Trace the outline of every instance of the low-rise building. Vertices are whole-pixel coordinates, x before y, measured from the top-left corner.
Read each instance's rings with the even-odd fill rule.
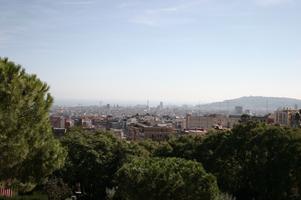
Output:
[[[128,139],[132,140],[147,139],[158,140],[162,140],[167,139],[170,135],[175,133],[177,131],[176,130],[168,126],[149,126],[144,124],[138,123],[128,125],[127,134]]]
[[[284,108],[282,109],[277,109],[279,110],[275,111],[274,116],[275,120],[275,124],[283,126],[295,127],[300,127],[300,111],[298,110],[288,108]]]
[[[187,114],[186,117],[186,129],[196,129],[200,128],[205,129],[210,129],[215,127],[232,128],[235,124],[239,123],[240,117],[241,116],[229,116],[213,114],[213,115],[202,116]]]

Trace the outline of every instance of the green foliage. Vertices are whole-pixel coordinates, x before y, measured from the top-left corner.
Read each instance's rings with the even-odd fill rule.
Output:
[[[231,131],[216,131],[212,132],[205,138],[186,136],[176,138],[172,138],[165,143],[153,145],[152,155],[163,157],[177,157],[191,160],[195,160],[203,164],[205,169],[217,177],[219,188],[223,191],[234,195],[239,200],[286,200],[301,199],[300,193],[301,189],[301,129],[292,129],[262,124],[246,117],[241,124],[237,126]]]
[[[19,189],[30,190],[39,182],[54,171],[62,166],[64,162],[65,153],[59,142],[53,137],[49,121],[49,109],[52,103],[52,98],[48,92],[49,87],[34,75],[26,74],[24,69],[10,61],[0,58],[0,180],[13,180],[14,184],[19,186]]]
[[[233,195],[239,200],[297,200],[301,198],[301,130],[270,126],[256,122],[249,116],[243,115],[240,124],[230,131],[217,131],[204,138],[189,136],[171,138],[167,141],[156,142],[147,140],[138,143],[121,140],[108,133],[98,133],[75,129],[61,140],[68,153],[62,147],[60,142],[54,139],[49,122],[49,109],[53,100],[48,91],[49,87],[34,75],[26,74],[24,69],[6,59],[0,59],[0,182],[7,184],[21,192],[29,191],[63,165],[66,159],[64,168],[56,172],[56,176],[64,179],[69,185],[74,187],[77,183],[81,183],[81,188],[87,199],[108,199],[135,200],[142,199],[151,200],[156,199],[203,200],[236,199],[230,195],[219,194],[217,183],[222,191]],[[51,199],[63,199],[70,193],[68,186],[59,179],[54,179],[47,183],[46,190]],[[16,197],[12,199],[44,199],[33,195]],[[296,121],[300,120],[300,116],[295,116]],[[210,174],[205,171],[200,162],[204,167]]]
[[[138,143],[139,146],[145,149],[146,152],[151,156],[155,156],[166,157],[171,155],[172,153],[172,148],[168,142],[163,141],[157,142],[159,141],[149,140],[143,140]]]
[[[48,196],[48,200],[64,200],[72,195],[72,192],[68,185],[66,183],[65,184],[61,178],[52,178],[48,180],[44,187],[45,191],[46,192]]]
[[[195,155],[195,151],[199,144],[201,144],[202,140],[202,138],[201,137],[193,136],[183,136],[181,137],[175,138],[171,138],[168,142],[172,149],[171,153],[170,151],[170,156],[173,157],[181,157],[187,159],[191,159],[193,160]]]
[[[156,141],[148,139],[140,141],[137,144],[146,150],[149,154],[149,155],[153,155],[157,149],[159,147],[160,143]]]
[[[196,148],[202,143],[202,139],[201,137],[193,136],[183,136],[179,137],[172,137],[168,139],[170,140],[157,142],[155,141],[147,140],[140,142],[139,141],[139,145],[143,147],[148,151],[151,156],[156,157],[177,157],[194,160],[195,156]]]
[[[106,188],[113,188],[113,178],[115,173],[122,165],[122,164],[130,159],[134,156],[147,156],[145,150],[136,144],[129,143],[119,139],[108,133],[97,133],[81,130],[80,131],[68,132],[67,136],[62,141],[63,145],[68,149],[68,154],[65,167],[60,173],[64,180],[73,186],[77,183],[80,183],[84,194],[86,194],[89,199],[104,199],[106,196]]]
[[[204,167],[217,177],[220,188],[224,191],[234,194],[238,199],[249,200],[247,199],[266,200],[279,200],[300,199],[301,197],[299,192],[301,188],[300,164],[301,160],[301,137],[300,130],[296,130],[272,126],[251,122],[247,122],[235,127],[231,132],[218,133],[205,139],[203,143],[199,148],[197,152],[197,160],[203,163]]]
[[[117,172],[116,179],[118,184],[117,193],[118,198],[128,200],[138,200],[142,199],[149,200],[163,199],[168,200],[213,200],[217,198],[219,191],[217,186],[215,177],[210,174],[206,173],[201,164],[194,161],[189,161],[178,158],[151,158],[147,159],[143,158],[134,158],[131,162],[124,164],[122,168]]]

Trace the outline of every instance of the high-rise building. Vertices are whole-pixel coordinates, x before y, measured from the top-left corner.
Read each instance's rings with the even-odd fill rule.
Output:
[[[147,111],[149,112],[150,111],[149,100],[147,100]]]
[[[159,107],[162,111],[163,108],[163,102],[161,100]]]

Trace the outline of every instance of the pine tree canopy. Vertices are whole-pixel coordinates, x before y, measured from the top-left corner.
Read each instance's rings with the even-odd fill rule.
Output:
[[[21,66],[14,63],[5,58],[0,58],[0,181],[13,180],[14,183],[18,183],[28,189],[32,189],[32,187],[55,170],[64,164],[65,150],[61,147],[60,142],[56,140],[53,136],[49,120],[49,110],[52,104],[53,100],[49,92],[49,88],[47,84],[38,79],[36,75],[27,74]]]

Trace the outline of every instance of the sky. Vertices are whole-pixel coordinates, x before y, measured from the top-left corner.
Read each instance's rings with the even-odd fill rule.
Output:
[[[301,0],[150,0],[0,0],[0,57],[6,57],[23,66],[27,72],[37,74],[39,78],[50,85],[52,94],[56,100],[94,100],[106,102],[115,101],[134,102],[159,101],[177,103],[192,103],[216,101],[244,96],[272,96],[301,98],[301,38]]]

